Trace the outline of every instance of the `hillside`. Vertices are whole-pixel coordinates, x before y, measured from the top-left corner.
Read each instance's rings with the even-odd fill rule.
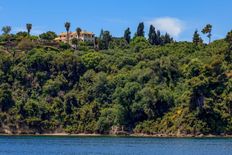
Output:
[[[52,133],[56,132],[79,133],[98,133],[102,134],[126,132],[140,134],[152,134],[189,135],[212,134],[216,135],[227,134],[232,134],[232,74],[231,53],[228,43],[224,40],[217,40],[208,45],[202,44],[196,45],[189,42],[175,42],[163,45],[152,46],[144,39],[136,39],[128,45],[114,43],[108,50],[96,51],[83,44],[77,51],[68,47],[40,45],[36,42],[30,44],[24,43],[23,47],[13,44],[9,46],[1,45],[0,50],[0,133]],[[13,48],[17,46],[17,51]]]

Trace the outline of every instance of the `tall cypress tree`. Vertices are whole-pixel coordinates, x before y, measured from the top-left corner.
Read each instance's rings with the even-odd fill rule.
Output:
[[[136,36],[143,37],[144,37],[144,23],[142,22],[140,23],[139,24],[137,30]]]
[[[103,39],[103,35],[104,31],[102,28],[100,34],[99,39],[102,40]]]
[[[163,41],[161,37],[161,32],[158,30],[156,34],[157,34],[156,40],[155,41],[155,45],[163,45]]]
[[[155,28],[153,25],[150,25],[150,27],[148,37],[149,37],[148,40],[151,45],[155,45],[157,38],[157,36]]]
[[[225,51],[225,56],[224,56],[226,61],[231,64],[232,62],[232,31],[228,32],[228,33],[225,40],[229,43],[229,46],[226,52]]]
[[[101,30],[101,33],[99,39],[99,49],[103,50],[108,49],[110,41],[112,40],[112,37],[109,31],[105,31]]]
[[[130,28],[127,28],[124,33],[124,39],[128,42],[126,43],[130,43],[131,37],[131,33]]]
[[[173,38],[167,33],[164,34],[166,35],[162,36],[163,44],[167,44],[173,42]]]

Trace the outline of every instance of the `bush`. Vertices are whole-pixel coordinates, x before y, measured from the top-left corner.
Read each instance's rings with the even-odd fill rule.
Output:
[[[23,39],[18,43],[18,47],[20,50],[27,51],[31,50],[36,46],[35,43],[34,43],[29,39],[25,38]]]

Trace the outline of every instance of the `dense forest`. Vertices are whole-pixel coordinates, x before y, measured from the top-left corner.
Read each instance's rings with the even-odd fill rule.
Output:
[[[227,135],[232,134],[232,31],[227,34],[224,39],[211,41],[212,25],[207,25],[202,31],[209,39],[209,43],[204,44],[198,31],[194,33],[192,42],[177,42],[167,34],[162,34],[151,25],[147,38],[144,34],[144,26],[141,22],[136,33],[132,38],[129,28],[125,30],[124,36],[120,38],[112,37],[109,31],[102,30],[100,36],[96,38],[94,45],[76,40],[70,40],[72,45],[65,43],[58,43],[53,41],[57,34],[50,31],[37,36],[29,35],[33,24],[27,24],[27,32],[10,33],[12,27],[6,26],[2,28],[3,33],[0,37],[0,133],[26,134],[63,132],[76,134],[81,133],[118,134],[124,133],[147,134],[154,135],[158,134],[175,135],[206,135],[210,134],[219,135]],[[66,23],[66,30],[69,31],[70,23]]]

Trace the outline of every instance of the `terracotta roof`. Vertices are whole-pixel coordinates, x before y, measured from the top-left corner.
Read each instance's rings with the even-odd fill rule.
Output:
[[[65,41],[67,37],[67,32],[62,32],[62,34],[61,32],[59,36],[58,34],[58,37],[53,40],[58,41]],[[86,35],[91,35],[88,37],[93,38],[94,33],[85,31],[81,31],[83,32],[80,32],[81,36]],[[71,38],[77,37],[77,32],[69,32],[70,39]]]
[[[95,33],[83,31],[82,30],[81,34],[88,34],[93,35]],[[69,32],[70,35],[76,35],[78,33],[74,32]],[[67,32],[63,32],[59,35],[67,35]]]
[[[90,35],[94,34],[92,32],[88,32],[82,31],[81,34],[92,34]]]

